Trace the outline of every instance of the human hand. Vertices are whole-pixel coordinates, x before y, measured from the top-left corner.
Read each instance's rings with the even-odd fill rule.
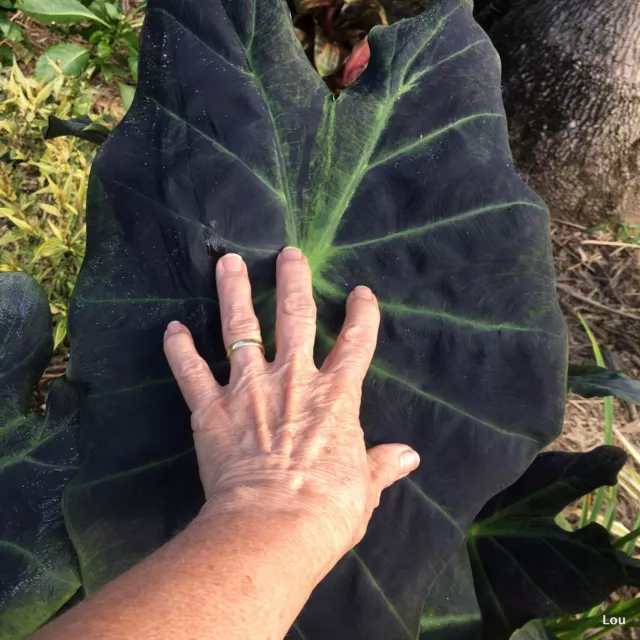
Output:
[[[404,444],[383,444],[367,450],[359,418],[362,384],[375,349],[380,318],[376,298],[367,287],[357,287],[348,298],[345,323],[335,345],[319,371],[314,364],[313,353],[316,329],[316,309],[312,294],[311,271],[307,260],[297,248],[286,248],[277,259],[276,358],[268,363],[256,345],[236,349],[230,356],[231,372],[228,386],[218,385],[205,361],[198,355],[189,330],[176,321],[168,326],[164,341],[165,354],[190,410],[200,474],[207,501],[202,513],[206,514],[210,504],[217,509],[243,509],[258,514],[284,513],[294,515],[314,544],[320,546],[330,566],[361,540],[383,490],[418,467],[418,454]],[[246,264],[235,253],[219,259],[216,271],[225,346],[246,339],[261,340],[259,323],[254,313]]]

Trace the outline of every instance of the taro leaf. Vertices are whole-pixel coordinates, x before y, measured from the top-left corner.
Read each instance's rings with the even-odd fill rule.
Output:
[[[601,603],[614,590],[624,585],[640,586],[640,562],[613,548],[606,528],[594,523],[570,533],[555,524],[554,516],[568,504],[602,486],[615,484],[618,472],[626,460],[626,454],[616,447],[602,446],[588,453],[549,452],[541,454],[518,481],[487,503],[468,532],[467,542],[478,601],[482,612],[485,638],[495,640],[508,639],[513,631],[532,619],[558,617],[582,612]]]
[[[0,604],[0,638],[12,639],[26,636],[48,620],[79,589],[79,577],[74,553],[65,531],[61,506],[62,489],[72,475],[77,454],[75,444],[77,391],[66,382],[59,381],[54,402],[49,406],[45,418],[29,412],[32,401],[32,390],[49,361],[52,351],[51,320],[47,298],[40,286],[23,272],[0,273]]]
[[[592,365],[570,365],[568,379],[569,390],[586,398],[608,396],[614,396],[628,403],[640,404],[640,381],[634,380],[619,372]]]
[[[376,356],[364,388],[361,417],[368,443],[405,442],[421,452],[421,469],[386,491],[365,538],[316,589],[291,635],[309,638],[404,638],[417,636],[422,606],[434,580],[462,544],[464,532],[487,499],[514,481],[561,428],[566,383],[566,337],[554,287],[546,207],[512,169],[501,97],[499,61],[488,39],[472,18],[470,1],[448,0],[430,4],[422,16],[370,32],[371,63],[357,82],[335,99],[310,64],[297,39],[284,0],[152,0],[148,7],[141,48],[140,82],[132,109],[103,146],[93,167],[88,206],[88,247],[70,311],[71,378],[83,386],[83,467],[66,492],[67,523],[81,560],[83,583],[89,593],[168,540],[196,514],[202,500],[187,411],[161,351],[165,324],[177,318],[190,327],[200,351],[223,384],[229,376],[221,336],[214,276],[215,259],[228,251],[240,252],[247,262],[269,358],[273,356],[275,258],[284,245],[299,245],[309,258],[318,310],[317,363],[327,354],[343,321],[346,295],[357,283],[371,286],[378,295],[383,316]]]
[[[438,577],[429,594],[424,606],[420,623],[420,640],[482,640],[482,622],[480,609],[475,594],[472,573],[467,548],[463,546],[444,570]]]
[[[511,636],[510,640],[557,640],[556,636],[549,631],[540,620],[533,620],[517,631]]]
[[[66,120],[61,119],[55,116],[49,116],[48,124],[44,129],[43,133],[46,140],[65,136],[71,136],[85,140],[100,145],[104,143],[111,133],[107,127],[93,122],[89,116],[82,116],[78,118]]]

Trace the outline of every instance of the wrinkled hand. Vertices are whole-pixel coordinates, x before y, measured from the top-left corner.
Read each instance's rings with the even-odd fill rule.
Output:
[[[312,294],[311,273],[308,261],[297,248],[286,248],[277,259],[276,358],[268,363],[257,346],[245,346],[230,354],[231,374],[227,387],[218,385],[205,361],[197,353],[189,330],[175,321],[168,326],[164,342],[166,356],[192,414],[192,425],[201,478],[208,503],[257,511],[294,512],[307,521],[317,543],[324,546],[333,563],[362,539],[383,490],[418,467],[419,456],[404,444],[385,444],[366,450],[359,415],[363,380],[374,354],[380,317],[376,298],[367,287],[357,287],[348,298],[345,324],[333,349],[319,371],[312,360],[316,329],[316,309]],[[247,267],[240,257],[231,253],[218,261],[216,274],[225,346],[243,339],[261,339],[260,327],[253,309]]]

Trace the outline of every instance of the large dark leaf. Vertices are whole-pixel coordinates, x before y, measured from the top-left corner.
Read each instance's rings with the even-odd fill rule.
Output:
[[[626,458],[625,452],[615,447],[603,446],[585,454],[552,452],[541,454],[521,478],[487,504],[468,532],[467,543],[478,601],[482,612],[485,637],[489,640],[508,639],[513,631],[532,619],[558,617],[581,612],[601,603],[614,590],[624,585],[640,586],[640,563],[612,547],[608,532],[598,524],[593,524],[569,533],[555,524],[554,517],[565,506],[601,486],[615,484],[617,475]]]
[[[626,402],[640,404],[640,381],[634,380],[619,372],[592,365],[571,365],[569,369],[568,384],[570,391],[587,398],[609,396],[614,396]]]
[[[552,634],[544,625],[540,620],[535,620],[528,623],[522,628],[517,631],[511,636],[510,640],[557,640],[555,635]]]
[[[89,116],[82,116],[78,118],[66,120],[61,119],[55,116],[49,116],[48,124],[44,129],[43,133],[45,140],[68,136],[76,137],[93,143],[99,145],[103,144],[111,133],[109,129],[102,125],[93,122]]]
[[[433,586],[424,605],[420,626],[420,640],[482,640],[482,620],[481,613],[475,593],[473,578],[469,557],[465,546],[463,546],[439,576]]]
[[[0,274],[0,638],[14,639],[26,636],[50,618],[79,588],[79,578],[74,553],[65,531],[61,506],[62,490],[72,475],[77,454],[75,445],[77,392],[69,385],[61,381],[45,418],[29,413],[33,388],[49,361],[53,346],[49,305],[45,293],[32,279],[22,272]]]
[[[422,605],[432,583],[462,543],[464,532],[487,499],[514,481],[561,426],[566,384],[566,340],[554,288],[546,207],[512,170],[501,98],[499,62],[490,42],[471,17],[471,3],[452,0],[431,3],[423,15],[371,33],[371,63],[362,77],[336,100],[312,69],[294,34],[285,0],[151,0],[143,33],[140,82],[131,111],[103,146],[94,167],[89,196],[87,253],[70,314],[71,378],[83,386],[82,470],[65,495],[70,532],[80,556],[84,586],[90,593],[174,535],[197,511],[202,501],[187,411],[162,354],[162,333],[169,320],[178,319],[190,326],[200,351],[224,384],[228,374],[222,341],[213,273],[216,258],[228,251],[239,251],[247,262],[269,355],[273,354],[275,257],[283,245],[299,245],[310,258],[319,313],[318,363],[328,351],[343,321],[346,293],[359,283],[371,286],[379,297],[383,316],[378,350],[365,385],[361,416],[368,443],[405,441],[422,454],[419,471],[387,491],[364,540],[318,587],[300,617],[292,638],[405,638],[417,635]]]

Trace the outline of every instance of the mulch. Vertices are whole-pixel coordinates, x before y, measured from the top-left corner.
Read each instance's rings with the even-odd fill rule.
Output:
[[[551,227],[551,237],[554,250],[558,296],[568,326],[570,362],[577,364],[591,364],[595,363],[591,344],[579,320],[579,314],[585,320],[596,337],[608,367],[617,369],[634,378],[640,378],[640,245],[621,243],[611,231],[605,229],[592,232],[583,227],[567,221],[553,221]],[[572,451],[588,451],[602,443],[604,425],[603,404],[601,399],[584,399],[571,394],[568,401],[563,432],[551,448]],[[640,425],[637,408],[614,400],[615,426],[636,448],[640,443]],[[640,506],[620,491],[620,508],[618,519],[630,529],[640,510]],[[629,461],[631,466],[640,471],[635,462]],[[622,442],[614,438],[615,443],[622,446]]]

